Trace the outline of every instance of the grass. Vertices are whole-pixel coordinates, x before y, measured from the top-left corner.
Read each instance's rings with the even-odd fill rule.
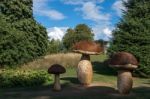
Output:
[[[93,65],[93,71],[94,73],[93,82],[90,87],[85,87],[81,86],[77,79],[76,74],[76,66],[80,58],[80,55],[76,54],[67,54],[65,57],[65,54],[58,54],[56,55],[49,55],[45,57],[42,59],[37,60],[31,63],[24,65],[23,69],[27,68],[34,69],[42,69],[47,70],[48,66],[56,62],[63,64],[66,68],[67,72],[66,73],[61,75],[61,79],[62,89],[64,89],[60,92],[56,92],[52,91],[53,87],[53,82],[47,82],[44,86],[25,88],[18,88],[4,89],[0,89],[0,99],[134,99],[150,99],[150,79],[138,78],[133,78],[134,84],[133,88],[130,94],[128,95],[120,95],[116,89],[116,79],[117,81],[116,71],[115,71],[110,68],[104,63],[102,62],[107,59],[107,55],[100,55],[94,56],[96,55],[91,56],[91,60]]]
[[[21,66],[21,69],[45,69],[43,70],[47,69],[46,70],[53,64],[60,64],[64,66],[65,67],[72,67],[77,66],[78,63],[80,59],[81,55],[80,54],[72,53],[63,54],[65,53],[61,53],[57,54],[47,55],[43,57],[32,62],[30,62]]]

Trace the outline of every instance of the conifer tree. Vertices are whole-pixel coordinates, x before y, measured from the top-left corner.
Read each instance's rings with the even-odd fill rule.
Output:
[[[124,2],[124,6],[126,7],[126,11],[124,11],[123,16],[121,20],[117,25],[116,29],[113,32],[113,37],[109,50],[110,53],[112,53],[120,51],[126,51],[131,53],[135,55],[139,61],[139,68],[135,71],[136,73],[146,77],[149,76],[150,76],[150,0],[129,0],[126,2]]]
[[[48,46],[48,38],[47,33],[45,28],[34,20],[33,15],[32,4],[33,6],[32,0],[0,0],[0,67],[5,66],[12,66],[21,64],[27,62],[44,54],[45,53],[46,53]]]

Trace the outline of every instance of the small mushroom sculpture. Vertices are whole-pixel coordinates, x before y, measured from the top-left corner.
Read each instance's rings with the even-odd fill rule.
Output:
[[[60,80],[60,76],[59,78],[60,74],[62,74],[66,72],[66,71],[64,67],[58,64],[54,64],[48,69],[48,73],[53,74],[54,74],[55,79],[54,80],[54,90],[56,91],[60,91],[61,89]]]
[[[89,85],[92,81],[93,76],[93,72],[92,65],[90,61],[90,55],[96,55],[100,54],[101,51],[102,53],[102,49],[100,45],[92,41],[81,41],[77,43],[73,46],[74,51],[73,49],[74,52],[82,54],[81,58],[78,64],[77,71],[77,75],[78,79],[82,85],[83,84],[85,86]]]
[[[124,94],[129,94],[133,84],[132,76],[131,72],[138,67],[137,64],[138,66],[138,62],[137,60],[131,53],[125,52],[118,52],[116,53],[111,57],[109,65],[110,65],[110,67],[116,68],[118,71],[117,88],[118,86],[119,93]]]

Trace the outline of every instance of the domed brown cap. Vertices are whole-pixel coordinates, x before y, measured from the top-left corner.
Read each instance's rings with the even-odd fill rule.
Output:
[[[92,55],[96,54],[100,54],[103,50],[103,48],[98,44],[92,41],[81,41],[79,42],[75,44],[74,43],[73,50],[74,52],[86,54],[92,54],[90,55],[94,54]]]
[[[66,72],[65,68],[62,66],[58,64],[54,64],[48,69],[48,73],[53,74],[61,74]]]
[[[111,67],[119,68],[124,69],[132,69],[130,70],[137,68],[138,62],[136,58],[130,53],[126,52],[119,52],[115,54],[114,54],[110,60],[110,62],[109,63]]]

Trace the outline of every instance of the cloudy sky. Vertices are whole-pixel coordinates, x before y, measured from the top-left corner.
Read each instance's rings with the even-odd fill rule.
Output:
[[[94,39],[100,39],[109,40],[111,37],[111,32],[115,27],[116,23],[118,22],[121,17],[122,13],[122,10],[126,10],[125,9],[122,4],[122,0],[33,0],[33,11],[35,19],[40,23],[47,28],[48,36],[51,38],[57,39],[61,40],[64,35],[66,32],[65,31],[69,28],[73,28],[78,24],[82,23],[86,24],[92,29],[95,36],[94,35]]]

